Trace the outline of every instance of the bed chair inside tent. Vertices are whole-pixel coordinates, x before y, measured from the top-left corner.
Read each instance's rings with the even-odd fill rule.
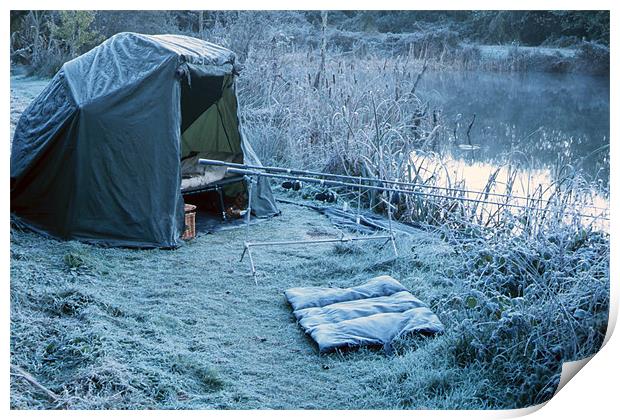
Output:
[[[16,127],[11,150],[11,212],[14,220],[42,233],[61,239],[74,239],[106,246],[155,247],[174,247],[179,245],[184,228],[184,197],[206,193],[208,203],[222,214],[229,207],[243,208],[248,192],[244,179],[226,175],[224,168],[198,166],[199,157],[248,164],[260,164],[247,139],[239,120],[235,81],[238,70],[234,53],[224,48],[190,37],[168,35],[152,36],[121,32],[87,53],[65,64],[44,90],[23,113]],[[266,217],[278,213],[267,179],[260,179],[252,191],[252,211],[255,216]]]

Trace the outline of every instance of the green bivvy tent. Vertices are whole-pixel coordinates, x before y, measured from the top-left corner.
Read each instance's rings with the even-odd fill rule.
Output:
[[[260,164],[245,135],[238,117],[235,77],[238,72],[233,52],[205,41],[183,36],[122,33],[114,36],[87,53],[65,64],[44,90],[23,113],[16,127],[11,150],[11,211],[15,219],[39,231],[60,239],[75,239],[107,246],[172,247],[179,245],[184,226],[184,205],[182,186],[184,162],[201,157],[253,164]],[[252,197],[252,211],[259,217],[275,215],[278,211],[266,180],[259,180]],[[210,181],[225,176],[221,172],[210,177]],[[241,182],[236,185],[237,190],[246,188]]]

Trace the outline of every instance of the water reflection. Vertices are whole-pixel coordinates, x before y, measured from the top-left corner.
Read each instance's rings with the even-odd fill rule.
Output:
[[[440,71],[424,74],[419,90],[420,96],[428,101],[431,107],[442,110],[444,119],[448,127],[449,137],[444,142],[455,156],[466,157],[488,162],[504,161],[507,155],[515,151],[525,152],[531,157],[535,166],[542,167],[559,163],[570,163],[583,171],[584,176],[591,180],[601,179],[606,186],[609,176],[609,78],[570,74],[531,73],[455,72]],[[476,153],[458,148],[458,144],[468,144],[466,132],[475,113],[476,120],[471,129],[471,144],[481,146]]]
[[[579,176],[565,168],[561,173],[554,172],[553,168],[525,168],[507,164],[501,165],[469,159],[444,157],[440,159],[432,155],[412,154],[411,161],[413,173],[418,174],[420,178],[416,180],[414,175],[412,181],[440,187],[440,190],[423,190],[441,195],[455,194],[470,200],[483,200],[478,209],[483,212],[492,213],[497,210],[498,204],[507,205],[514,214],[527,208],[534,211],[542,208],[561,209],[565,220],[572,220],[575,215],[586,225],[591,225],[598,229],[609,231],[609,201],[606,195]],[[558,195],[558,187],[562,194]]]

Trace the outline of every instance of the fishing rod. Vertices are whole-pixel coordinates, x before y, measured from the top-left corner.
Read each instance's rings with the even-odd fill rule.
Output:
[[[331,243],[376,240],[387,240],[381,247],[391,241],[393,252],[397,258],[398,252],[392,225],[392,210],[396,208],[392,203],[392,193],[398,193],[446,199],[454,199],[462,201],[525,209],[534,211],[549,212],[555,210],[548,208],[539,208],[514,204],[451,196],[382,185],[361,185],[361,177],[335,176],[344,179],[339,180],[316,178],[332,175],[314,171],[315,177],[305,176],[295,176],[296,173],[312,173],[312,171],[299,171],[283,168],[276,168],[280,173],[265,172],[266,167],[203,159],[199,159],[199,164],[225,167],[225,174],[231,174],[242,175],[246,183],[248,196],[246,216],[246,234],[241,261],[247,253],[251,271],[255,284],[258,284],[256,268],[252,251],[255,247],[278,246],[288,246],[308,244],[317,245]],[[389,198],[378,197],[387,205],[388,223],[388,235],[379,235],[352,237],[346,237],[323,239],[304,239],[296,240],[251,242],[250,237],[250,226],[253,186],[259,177],[282,179],[305,182],[322,186],[346,187],[387,192]],[[602,215],[588,215],[576,212],[556,212],[565,215],[570,214],[595,220],[599,219],[610,220]],[[416,184],[401,183],[411,188]],[[367,179],[373,182],[380,182],[383,180]],[[359,199],[358,195],[358,213],[360,208]],[[353,180],[358,182],[347,182]]]
[[[355,176],[332,174],[314,171],[293,169],[274,166],[266,166],[236,163],[202,158],[198,160],[199,164],[210,166],[223,166],[229,168],[251,170],[258,170],[283,174],[294,175],[329,178],[358,182],[356,186],[368,188],[370,186],[360,184],[364,182],[421,188],[431,189],[482,195],[513,199],[533,201],[548,205],[553,203],[551,201],[540,198],[512,195],[451,187],[424,185],[410,182]],[[585,205],[582,208],[605,211],[608,209],[591,205]],[[468,197],[465,201],[479,201]],[[300,180],[299,176],[292,179]]]
[[[235,168],[229,167],[225,172],[240,175],[274,178],[293,180],[298,180],[323,186],[334,186],[370,189],[380,191],[391,191],[391,192],[445,199],[455,199],[482,204],[487,204],[517,208],[535,211],[549,212],[553,212],[553,209],[545,208],[540,208],[515,204],[497,202],[461,197],[452,197],[444,195],[410,190],[372,185],[363,185],[340,181],[319,179],[301,176],[297,177],[286,174],[275,174],[246,169]],[[610,220],[602,215],[589,215],[577,212],[561,212],[564,214],[596,219]]]

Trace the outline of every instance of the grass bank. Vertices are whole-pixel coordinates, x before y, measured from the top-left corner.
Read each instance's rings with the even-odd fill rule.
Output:
[[[74,242],[59,242],[11,228],[11,363],[27,371],[58,397],[53,400],[18,375],[11,376],[11,405],[15,408],[517,408],[550,399],[559,379],[561,362],[593,355],[601,345],[607,325],[609,290],[609,234],[579,219],[542,218],[540,213],[510,211],[486,212],[475,206],[459,206],[458,194],[444,199],[404,199],[398,203],[400,219],[425,227],[415,237],[398,237],[399,257],[393,261],[389,249],[379,250],[375,245],[257,250],[260,286],[254,286],[246,265],[238,263],[244,231],[232,230],[202,236],[176,251],[105,249]],[[318,73],[293,61],[300,55],[278,56],[266,49],[263,65],[249,66],[240,85],[245,124],[264,163],[283,163],[290,166],[378,176],[434,184],[443,168],[428,163],[442,157],[439,145],[446,135],[439,117],[415,95],[417,77],[424,69],[403,59],[397,62],[328,60]],[[392,356],[368,350],[320,356],[295,323],[281,292],[288,287],[314,285],[352,286],[378,274],[391,274],[434,310],[446,327],[446,334],[432,339],[402,339]],[[310,210],[283,204],[283,215],[252,227],[252,236],[277,240],[338,234],[327,219]],[[588,203],[592,187],[573,174],[527,192],[533,196],[551,192],[558,212],[571,208],[576,198]],[[11,88],[11,129],[24,108],[45,82],[29,78]],[[488,192],[500,182],[496,173],[489,176]],[[464,187],[465,179],[451,179],[450,187]],[[422,161],[410,160],[415,151],[422,151]]]
[[[420,231],[418,236],[398,238],[399,258],[393,259],[389,246],[379,250],[378,245],[274,248],[256,251],[260,285],[254,286],[246,263],[238,263],[244,231],[240,229],[202,235],[178,250],[103,249],[75,242],[59,242],[13,228],[11,235],[11,363],[28,371],[59,398],[54,401],[18,376],[11,376],[11,406],[17,408],[408,408],[514,408],[550,399],[559,378],[560,360],[573,349],[577,358],[595,352],[605,332],[607,299],[605,257],[596,253],[597,236],[582,237],[578,244],[559,236],[554,244],[563,252],[539,256],[523,243],[483,244],[471,240],[452,245],[438,232]],[[319,356],[313,343],[296,325],[282,292],[293,286],[351,286],[383,273],[396,277],[438,314],[448,331],[437,338],[408,338],[397,344],[394,356],[368,350]],[[314,211],[292,205],[282,205],[283,215],[252,226],[252,237],[277,240],[338,235],[328,220]],[[582,261],[577,271],[565,271],[563,282],[549,281],[542,265],[556,266],[557,258]]]
[[[438,299],[455,288],[438,271],[451,256],[451,248],[435,236],[421,232],[419,237],[398,241],[404,257],[392,262],[389,246],[380,251],[376,246],[354,247],[319,246],[256,250],[260,285],[254,286],[246,261],[239,263],[244,231],[240,229],[203,235],[176,251],[104,249],[73,242],[59,242],[13,229],[11,239],[11,362],[31,373],[45,386],[61,397],[53,402],[19,377],[12,376],[11,404],[15,408],[329,408],[394,408],[400,406],[480,406],[480,398],[476,398],[471,369],[461,370],[452,365],[448,336],[420,341],[393,357],[370,351],[318,356],[312,343],[297,326],[282,293],[288,287],[307,285],[351,286],[378,274],[391,273],[442,315],[443,309],[436,306]],[[251,227],[255,238],[283,239],[337,235],[329,221],[314,211],[283,204],[283,215]],[[419,396],[386,393],[388,384],[417,387],[427,375],[454,389],[446,395],[432,392],[432,380],[421,389]],[[446,380],[457,375],[461,384]],[[415,249],[417,259],[411,260],[411,249]]]

